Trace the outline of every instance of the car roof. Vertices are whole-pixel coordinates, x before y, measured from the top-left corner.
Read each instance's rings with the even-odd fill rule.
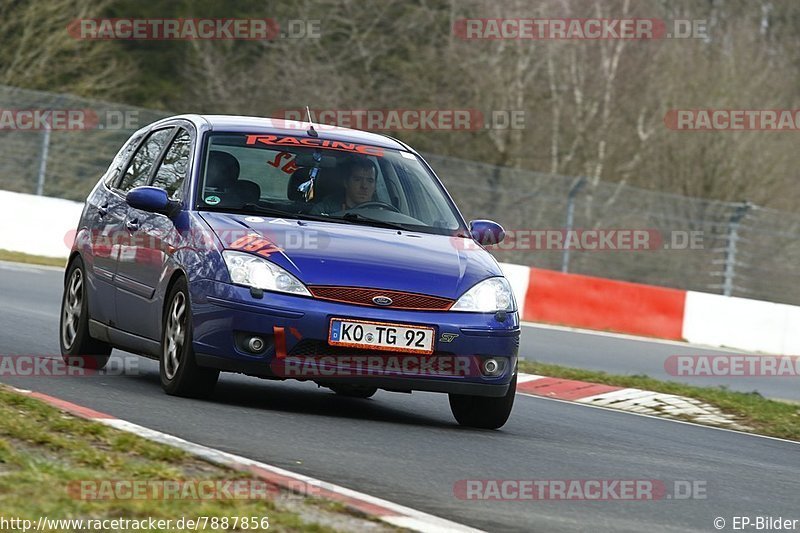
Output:
[[[211,131],[234,132],[257,134],[274,134],[283,136],[302,137],[310,137],[307,133],[311,123],[277,118],[230,115],[209,115],[187,114],[164,118],[150,126],[156,126],[161,123],[177,119],[183,119],[192,122],[200,130]],[[320,140],[334,140],[353,143],[371,145],[391,149],[413,151],[410,147],[400,141],[389,136],[358,130],[322,124],[313,124]]]

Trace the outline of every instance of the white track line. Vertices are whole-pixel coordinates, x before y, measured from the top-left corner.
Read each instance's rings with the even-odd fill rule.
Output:
[[[149,440],[176,447],[212,463],[228,467],[242,466],[247,467],[255,467],[297,481],[304,491],[313,493],[314,488],[332,492],[390,510],[397,515],[377,515],[381,520],[397,526],[423,532],[481,532],[478,530],[373,496],[257,461],[188,441],[175,436],[154,430],[120,419],[95,419],[96,421],[126,432],[132,433]]]
[[[36,398],[52,405],[52,399],[63,403],[56,407],[81,417],[149,440],[180,449],[214,464],[247,472],[277,484],[287,490],[297,493],[320,498],[331,499],[347,505],[349,501],[353,503],[352,507],[362,512],[394,526],[424,533],[485,533],[479,530],[389,501],[275,466],[188,441],[178,437],[93,411],[82,406],[40,393]],[[31,391],[9,386],[14,391],[25,394],[32,394]],[[83,410],[95,413],[94,417],[79,413]]]
[[[516,394],[523,396],[536,399],[559,402],[587,408],[599,409],[625,415],[639,416],[666,422],[688,425],[700,428],[719,431],[729,432],[744,436],[766,439],[782,442],[800,446],[800,442],[781,438],[746,432],[715,426],[701,424],[654,415],[622,410],[595,404],[582,403],[570,400],[565,400],[522,392]]]

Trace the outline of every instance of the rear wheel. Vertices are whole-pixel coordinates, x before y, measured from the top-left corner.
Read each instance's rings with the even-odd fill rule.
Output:
[[[489,397],[449,394],[449,401],[452,413],[460,425],[484,429],[498,429],[505,424],[512,410],[516,390],[517,376],[515,372],[507,392],[503,397]]]
[[[365,399],[371,397],[377,392],[377,388],[363,385],[343,385],[328,385],[329,388],[338,395],[355,398]]]
[[[84,368],[98,370],[102,369],[106,366],[112,349],[111,345],[90,337],[89,330],[88,290],[83,262],[80,257],[75,257],[68,267],[61,308],[59,333],[62,357],[67,364]]]
[[[163,319],[160,365],[160,376],[162,387],[167,394],[188,397],[203,397],[212,393],[219,376],[219,370],[200,367],[196,363],[192,343],[192,323],[187,281],[181,277],[173,286],[169,293]]]

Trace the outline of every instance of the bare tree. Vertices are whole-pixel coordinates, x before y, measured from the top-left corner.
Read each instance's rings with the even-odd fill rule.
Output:
[[[77,19],[96,16],[110,4],[110,0],[32,0],[20,2],[0,2],[0,83],[31,88],[70,92],[85,96],[101,96],[105,98],[121,98],[127,95],[130,84],[136,79],[137,67],[131,59],[120,53],[114,42],[99,40],[79,40],[68,33],[68,25]]]

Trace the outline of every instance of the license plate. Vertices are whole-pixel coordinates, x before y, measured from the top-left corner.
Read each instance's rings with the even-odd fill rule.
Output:
[[[389,323],[361,321],[333,318],[330,323],[329,344],[335,346],[343,346],[368,349],[429,354],[433,354],[434,336],[434,331],[433,327],[417,326],[411,326]]]

